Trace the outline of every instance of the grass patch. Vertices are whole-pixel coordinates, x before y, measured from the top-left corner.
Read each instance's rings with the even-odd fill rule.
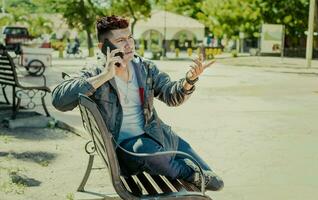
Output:
[[[5,135],[1,135],[0,133],[0,142],[2,142],[6,144],[7,144],[12,141],[12,138],[8,136]]]
[[[74,194],[72,193],[68,193],[66,196],[66,200],[74,200]]]
[[[26,187],[26,185],[19,183],[13,183],[12,181],[8,181],[3,183],[0,185],[0,191],[1,191],[7,194],[7,193],[24,194]]]

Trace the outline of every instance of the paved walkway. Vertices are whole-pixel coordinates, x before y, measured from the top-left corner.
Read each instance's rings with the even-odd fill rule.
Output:
[[[282,65],[279,64],[281,58],[254,57],[219,59],[214,67],[206,71],[198,83],[196,92],[184,105],[174,108],[168,107],[156,100],[155,105],[160,116],[166,122],[181,136],[186,139],[225,181],[225,187],[223,191],[209,194],[215,199],[230,200],[261,200],[265,199],[312,200],[317,199],[318,193],[316,189],[318,185],[317,176],[318,159],[316,150],[318,141],[317,130],[318,106],[317,61],[313,61],[313,68],[309,70],[303,67],[304,60],[298,59],[284,59]],[[79,70],[84,60],[54,60],[54,65],[47,70],[48,82],[51,87],[61,81],[61,71],[73,73]],[[189,61],[156,61],[162,70],[170,74],[173,79],[183,77],[190,63]],[[52,115],[58,119],[80,128],[81,122],[78,110],[62,113],[49,106]]]

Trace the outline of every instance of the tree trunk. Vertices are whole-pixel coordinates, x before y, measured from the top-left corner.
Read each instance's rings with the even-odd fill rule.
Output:
[[[88,57],[94,57],[94,48],[92,39],[91,35],[90,30],[87,29],[86,31],[87,35],[87,39],[88,51],[89,52]]]
[[[136,17],[135,19],[134,17],[133,20],[131,24],[131,31],[133,35],[134,33],[134,28],[137,21]]]

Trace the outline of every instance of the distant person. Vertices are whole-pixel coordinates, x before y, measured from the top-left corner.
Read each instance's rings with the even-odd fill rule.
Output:
[[[70,54],[72,53],[72,46],[71,42],[69,38],[67,38],[67,44],[66,45],[67,53]]]
[[[77,52],[78,51],[80,46],[80,42],[78,38],[76,36],[74,40],[73,52]]]

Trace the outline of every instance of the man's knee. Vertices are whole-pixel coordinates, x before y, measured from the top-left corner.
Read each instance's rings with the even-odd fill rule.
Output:
[[[150,157],[145,159],[145,171],[146,171],[152,174],[159,174],[167,176],[173,179],[175,179],[178,175],[177,171],[172,168],[171,164],[172,156],[156,156],[154,157]]]
[[[153,153],[162,151],[162,146],[157,143],[157,142],[152,139],[148,138],[139,138],[135,143],[132,148],[135,153]]]

